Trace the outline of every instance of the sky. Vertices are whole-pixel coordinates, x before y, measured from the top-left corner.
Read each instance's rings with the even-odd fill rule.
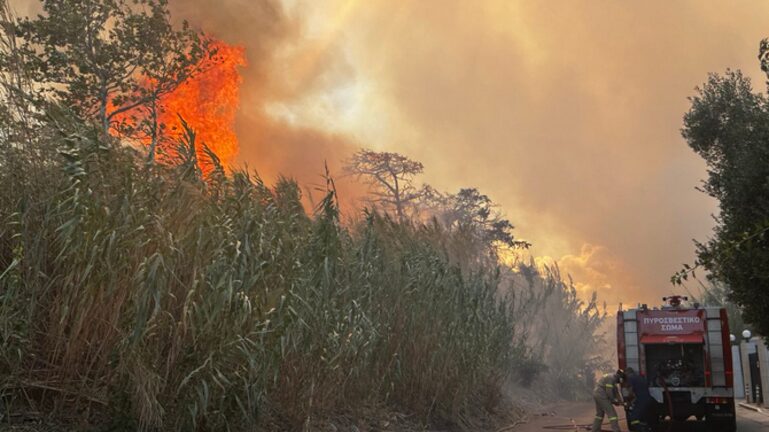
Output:
[[[693,239],[707,239],[718,204],[694,189],[706,175],[705,166],[679,135],[688,100],[710,72],[740,69],[753,78],[755,90],[764,91],[765,81],[756,58],[760,39],[769,36],[769,1],[656,1],[358,0],[170,0],[175,19],[186,19],[227,42],[245,46],[248,58],[236,128],[241,143],[240,160],[272,180],[280,173],[296,178],[311,189],[320,182],[325,160],[336,175],[343,159],[358,147],[401,153],[426,165],[422,180],[443,191],[475,186],[495,200],[516,227],[516,235],[535,244],[530,253],[541,262],[557,262],[563,273],[569,273],[585,296],[595,290],[607,304],[660,303],[660,297],[673,291],[669,276],[694,259]]]

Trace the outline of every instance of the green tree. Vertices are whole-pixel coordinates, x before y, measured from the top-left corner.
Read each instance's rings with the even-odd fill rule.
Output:
[[[697,242],[697,265],[707,269],[710,278],[724,283],[729,288],[729,298],[742,308],[744,318],[762,334],[769,335],[769,247],[769,136],[769,107],[766,97],[753,91],[750,80],[738,71],[728,71],[723,75],[711,74],[706,82],[691,99],[691,108],[684,118],[683,136],[693,150],[705,160],[708,168],[708,177],[703,183],[701,190],[719,201],[719,211],[712,237],[704,242]],[[681,282],[693,270],[687,266],[685,270],[675,275],[672,281]],[[760,58],[764,60],[767,44],[763,42]]]
[[[12,54],[23,57],[27,66],[27,71],[37,90],[38,103],[53,102],[72,108],[80,117],[96,122],[104,134],[114,133],[132,137],[151,137],[150,158],[154,157],[154,152],[162,125],[157,122],[158,102],[161,96],[174,90],[194,73],[203,59],[214,55],[206,38],[184,22],[179,30],[171,25],[167,0],[42,0],[43,14],[13,23],[5,23],[5,32],[12,32],[17,42],[17,50]],[[10,56],[6,53],[2,66],[8,68]]]

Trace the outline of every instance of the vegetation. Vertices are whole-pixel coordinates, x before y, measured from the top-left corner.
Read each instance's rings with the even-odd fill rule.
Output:
[[[431,218],[449,232],[456,241],[446,246],[453,256],[456,257],[456,262],[468,269],[473,268],[473,265],[494,265],[500,261],[500,254],[517,256],[517,251],[530,248],[530,243],[516,238],[513,233],[514,225],[499,212],[496,204],[487,196],[475,188],[464,188],[455,194],[439,192],[427,186],[428,193],[420,199],[421,218]]]
[[[213,176],[204,180],[194,157],[194,132],[179,146],[177,163],[149,171],[133,149],[100,140],[94,128],[57,116],[35,148],[4,148],[2,166],[9,167],[11,158],[24,164],[2,171],[2,199],[0,328],[2,385],[9,407],[35,400],[36,407],[81,412],[106,410],[134,425],[181,430],[239,428],[269,421],[294,430],[325,416],[363,404],[386,404],[419,414],[421,419],[459,421],[474,411],[495,409],[504,379],[517,376],[532,380],[539,368],[530,368],[556,353],[553,339],[564,327],[591,337],[597,317],[577,304],[574,292],[553,284],[540,292],[536,274],[520,289],[500,291],[504,278],[492,267],[464,274],[452,263],[442,244],[452,237],[441,225],[414,225],[371,214],[359,225],[346,229],[340,225],[332,189],[311,218],[303,211],[297,186],[286,179],[269,189],[255,176],[242,171],[226,176],[213,155],[201,163],[214,165]],[[542,312],[557,313],[561,327],[543,335],[534,352],[528,345],[530,326]],[[575,370],[552,364],[566,382]],[[561,359],[576,365],[585,357],[569,356]],[[583,354],[592,350],[579,339]]]
[[[749,79],[738,71],[729,71],[724,75],[712,74],[691,100],[691,110],[685,115],[683,134],[691,148],[704,159],[708,166],[708,177],[701,190],[719,201],[720,209],[712,238],[703,243],[697,243],[697,265],[707,269],[710,278],[725,285],[729,291],[728,298],[741,307],[745,320],[754,325],[759,334],[769,334],[769,289],[769,211],[769,128],[769,104],[765,95],[754,93]],[[684,281],[694,270],[688,267],[672,277],[674,282]],[[761,58],[765,57],[767,45],[763,43]]]
[[[179,148],[179,162],[168,168],[146,173],[131,149],[100,141],[89,129],[61,119],[45,150],[47,170],[23,178],[21,191],[4,188],[3,224],[2,341],[4,388],[17,398],[37,388],[40,405],[63,403],[71,397],[81,410],[93,403],[125,410],[143,426],[185,429],[204,426],[214,431],[267,416],[293,429],[313,420],[311,416],[343,408],[357,401],[385,401],[411,409],[426,417],[456,418],[467,410],[469,401],[489,399],[483,393],[514,368],[522,353],[516,338],[511,302],[497,298],[495,274],[463,275],[452,267],[436,245],[442,235],[440,228],[398,224],[371,213],[362,225],[348,231],[339,226],[332,190],[311,219],[303,211],[297,186],[285,180],[270,189],[244,171],[226,177],[217,165],[215,178],[204,182],[194,159],[194,133]],[[10,184],[11,170],[3,170],[3,184]],[[26,156],[7,148],[5,155]]]
[[[526,336],[526,343],[531,357],[523,363],[516,372],[518,381],[525,385],[536,384],[537,388],[547,396],[554,399],[578,399],[592,393],[596,371],[607,371],[612,368],[606,355],[614,349],[603,333],[606,315],[605,307],[600,307],[595,294],[587,301],[581,299],[570,278],[563,279],[557,266],[540,268],[532,264],[519,263],[507,276],[512,290],[517,296],[517,324]]]
[[[498,262],[500,249],[510,252],[519,249],[525,249],[531,246],[528,242],[515,238],[512,223],[499,212],[497,206],[491,199],[476,188],[462,188],[456,194],[440,192],[428,184],[417,188],[415,184],[416,176],[422,173],[424,165],[397,153],[359,150],[347,162],[344,170],[372,187],[370,205],[381,212],[393,214],[401,223],[407,220],[426,221],[439,224],[455,238],[459,240],[459,244],[446,245],[455,263],[474,265],[494,265]]]
[[[200,60],[214,58],[215,52],[207,39],[183,22],[182,29],[172,28],[166,0],[44,0],[42,4],[43,14],[33,19],[25,18],[14,25],[14,50],[4,59],[5,63],[25,63],[25,75],[31,85],[28,95],[38,106],[53,102],[68,106],[84,118],[93,118],[100,126],[105,135],[111,132],[132,138],[143,138],[150,142],[150,157],[154,158],[156,147],[163,134],[163,125],[158,122],[159,111],[164,108],[157,103],[162,96],[173,91],[206,63]]]
[[[3,44],[3,104],[0,146],[0,400],[6,419],[32,411],[111,430],[310,430],[332,417],[376,407],[408,413],[418,422],[469,425],[476,414],[498,411],[506,383],[513,381],[540,387],[560,386],[577,395],[599,362],[590,354],[602,316],[594,301],[581,303],[573,287],[556,273],[524,263],[509,269],[490,259],[500,242],[515,245],[509,222],[495,211],[489,198],[470,188],[448,201],[459,216],[441,220],[437,212],[412,218],[370,210],[359,223],[341,225],[331,178],[323,201],[310,214],[304,209],[299,187],[286,178],[269,187],[254,172],[225,172],[215,154],[196,140],[194,125],[185,126],[182,138],[163,164],[146,164],[150,149],[128,145],[119,134],[104,134],[103,116],[87,107],[101,103],[92,93],[68,91],[37,105],[38,80],[56,80],[42,73],[30,82],[26,64],[15,61],[21,55],[13,22],[6,20]],[[86,0],[80,3],[110,7],[121,2]],[[52,15],[38,25],[61,25]],[[466,250],[483,251],[483,260]],[[66,109],[58,102],[73,99]]]

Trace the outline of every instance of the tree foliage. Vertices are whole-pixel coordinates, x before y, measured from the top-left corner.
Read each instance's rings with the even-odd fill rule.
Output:
[[[422,163],[393,152],[377,152],[363,149],[357,152],[348,160],[345,167],[346,171],[372,186],[375,207],[386,212],[392,211],[401,222],[412,219],[425,221],[434,218],[441,226],[458,235],[453,238],[462,244],[445,245],[458,260],[466,264],[474,260],[486,260],[497,261],[497,252],[500,247],[513,248],[528,248],[530,243],[514,238],[512,223],[499,212],[498,207],[491,199],[476,188],[462,188],[455,194],[441,192],[429,185],[419,187],[415,184],[416,176],[422,173],[424,168]]]
[[[729,298],[737,303],[744,310],[744,318],[763,334],[769,334],[769,238],[769,228],[769,106],[765,95],[754,93],[749,79],[738,71],[728,71],[723,75],[711,74],[706,82],[691,99],[691,108],[684,118],[683,135],[692,149],[706,161],[709,176],[703,183],[702,191],[718,200],[719,210],[712,238],[696,244],[699,264],[709,271],[709,277],[724,283],[729,289]],[[672,279],[679,282],[694,270],[687,268]],[[763,42],[760,57],[764,63],[767,44]]]
[[[203,58],[212,56],[206,39],[184,21],[180,29],[174,28],[171,23],[166,0],[42,0],[43,14],[15,22],[5,22],[4,29],[16,38],[17,48],[12,54],[26,62],[26,72],[33,83],[37,93],[36,101],[40,104],[53,102],[69,107],[83,118],[95,121],[105,134],[112,132],[134,137],[138,135],[150,137],[154,147],[161,127],[157,122],[158,101],[161,96],[172,91],[193,74]],[[5,53],[2,64],[6,69],[12,65],[14,58]]]
[[[497,205],[486,195],[482,193],[476,188],[462,188],[456,194],[439,192],[429,187],[428,192],[420,200],[421,217],[426,220],[431,218],[445,229],[455,234],[451,243],[445,245],[451,256],[467,270],[471,269],[478,265],[490,265],[499,262],[500,252],[530,247],[530,243],[516,238],[513,233],[514,226],[499,210]]]
[[[500,213],[495,203],[486,195],[482,193],[476,188],[462,188],[455,194],[433,195],[430,205],[434,214],[444,226],[455,230],[473,232],[483,242],[489,244],[497,243],[512,248],[529,247],[529,243],[516,239],[513,234],[514,225]]]
[[[729,290],[724,284],[714,280],[707,281],[703,283],[698,280],[700,284],[698,292],[692,294],[691,298],[693,302],[697,302],[703,305],[721,307],[725,308],[727,311],[730,332],[735,335],[739,335],[743,330],[747,329],[753,331],[752,327],[746,324],[743,319],[741,308],[729,299]]]

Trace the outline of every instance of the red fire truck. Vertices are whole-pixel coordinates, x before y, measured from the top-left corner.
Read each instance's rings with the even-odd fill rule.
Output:
[[[685,307],[681,301],[689,301],[685,296],[664,297],[665,306],[649,308],[645,304],[634,309],[620,310],[617,317],[617,339],[619,367],[623,369],[632,368],[646,378],[652,397],[656,402],[650,415],[651,422],[659,429],[661,424],[695,419],[706,424],[710,432],[736,432],[736,424],[733,385],[733,367],[726,309],[721,308],[703,307],[695,303]]]

